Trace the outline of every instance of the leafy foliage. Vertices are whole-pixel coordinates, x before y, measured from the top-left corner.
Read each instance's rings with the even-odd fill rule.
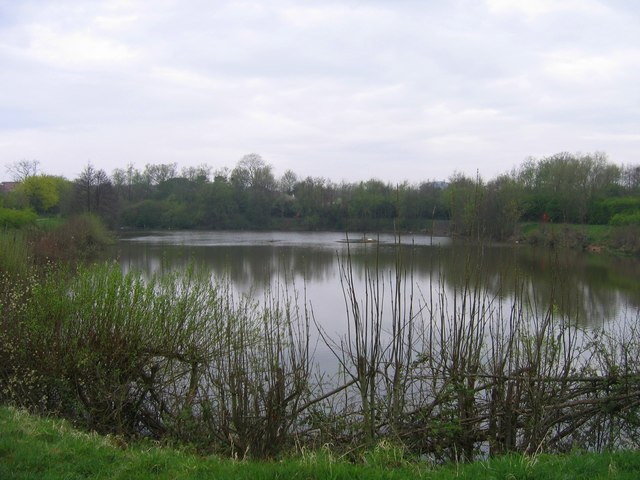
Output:
[[[36,213],[29,209],[17,210],[19,209],[4,208],[0,207],[0,228],[20,228],[35,223],[37,217]]]

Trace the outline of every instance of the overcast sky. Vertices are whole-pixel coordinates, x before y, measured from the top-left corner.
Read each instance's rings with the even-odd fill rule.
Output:
[[[333,0],[299,1],[149,0],[72,1],[0,0],[0,180],[10,180],[5,166],[22,159],[39,161],[42,172],[74,178],[88,162],[111,173],[115,167],[176,162],[180,168],[207,163],[213,168],[232,167],[244,155],[255,151],[273,166],[277,177],[290,168],[299,175],[353,181],[375,178],[391,182],[447,178],[456,171],[489,179],[520,164],[529,156],[540,157],[560,152],[606,152],[613,163],[640,164],[640,3],[635,0],[441,0]]]

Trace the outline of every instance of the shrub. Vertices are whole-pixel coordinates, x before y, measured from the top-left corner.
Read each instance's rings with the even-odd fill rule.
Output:
[[[25,226],[34,224],[37,218],[36,213],[29,209],[24,210],[20,210],[0,207],[0,228],[21,228]]]
[[[624,213],[618,213],[613,216],[610,221],[610,224],[615,226],[640,225],[640,209],[639,211]]]
[[[640,207],[640,198],[634,197],[614,197],[595,201],[590,208],[589,219],[589,223],[596,224],[613,224],[611,220],[619,214],[623,215],[636,213]]]
[[[0,401],[16,403],[41,411],[62,413],[96,431],[132,435],[145,434],[159,437],[164,435],[235,454],[270,455],[291,446],[289,430],[297,415],[298,400],[308,390],[307,336],[298,337],[291,319],[296,315],[275,298],[262,305],[245,298],[234,300],[226,283],[213,283],[207,272],[198,273],[194,269],[146,279],[135,273],[123,274],[117,264],[87,266],[80,266],[71,280],[66,282],[64,272],[54,270],[30,289],[31,293],[22,310],[15,310],[0,339]]]
[[[58,262],[74,262],[91,258],[115,241],[100,219],[93,215],[85,214],[73,217],[63,224],[51,230],[37,232],[33,240],[33,246],[35,261],[41,264],[49,261]]]

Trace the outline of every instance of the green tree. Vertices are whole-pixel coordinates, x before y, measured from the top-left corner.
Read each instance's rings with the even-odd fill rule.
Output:
[[[457,173],[451,178],[447,187],[443,193],[446,202],[448,206],[451,226],[451,232],[466,236],[484,236],[483,214],[485,191],[485,186],[482,180],[479,176],[475,180],[462,174]]]
[[[235,228],[240,228],[245,226],[241,219],[239,209],[234,192],[234,188],[224,175],[216,175],[214,182],[205,184],[198,192],[198,208],[200,212],[199,221],[201,226],[214,229]]]
[[[25,178],[17,187],[17,192],[24,196],[29,206],[38,214],[42,214],[50,212],[59,205],[60,199],[60,180],[55,177],[47,175],[36,175]]]
[[[515,176],[504,174],[487,183],[483,209],[482,210],[484,218],[484,229],[487,235],[498,240],[503,240],[508,238],[515,233],[522,214],[523,196],[523,191]]]
[[[159,228],[163,227],[163,218],[166,208],[161,201],[147,199],[125,207],[122,212],[122,222],[127,226],[139,228]]]
[[[260,155],[254,153],[243,156],[231,173],[231,181],[235,189],[238,204],[241,211],[252,225],[262,227],[269,225],[274,201],[276,197],[276,184],[271,165],[267,164]]]
[[[597,152],[592,154],[581,155],[563,152],[538,160],[530,159],[523,165],[517,177],[525,193],[524,218],[530,220],[540,220],[545,213],[553,221],[582,223],[590,219],[590,212],[596,205],[598,201],[613,194],[620,189],[620,182],[622,171],[618,166],[609,163],[605,154]]]

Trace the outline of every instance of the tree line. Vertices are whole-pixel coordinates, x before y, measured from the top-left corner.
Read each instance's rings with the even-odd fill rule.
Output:
[[[148,164],[141,170],[130,164],[125,168],[117,168],[110,175],[89,163],[75,180],[37,173],[37,161],[19,161],[8,168],[18,183],[13,191],[2,194],[0,207],[30,209],[41,215],[66,215],[88,212],[98,215],[112,228],[185,229],[271,229],[385,231],[427,231],[444,221],[450,234],[507,239],[517,233],[517,225],[524,221],[591,224],[640,224],[640,165],[618,165],[610,162],[604,153],[574,154],[564,152],[541,158],[529,158],[518,167],[487,181],[481,177],[455,173],[446,182],[426,180],[418,183],[405,182],[394,184],[376,179],[350,183],[337,183],[325,177],[302,177],[290,170],[276,178],[272,166],[256,153],[246,155],[232,168],[213,169],[207,165],[178,169],[177,164]]]

